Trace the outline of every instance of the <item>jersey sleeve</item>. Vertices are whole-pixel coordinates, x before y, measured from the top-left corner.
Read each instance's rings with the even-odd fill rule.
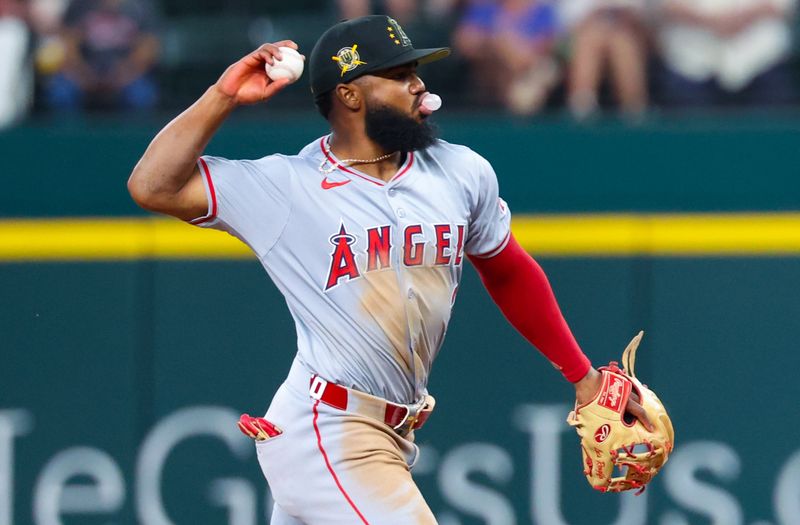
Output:
[[[501,251],[509,241],[510,235],[510,210],[505,202],[499,195],[499,188],[496,174],[488,161],[475,153],[477,160],[477,185],[465,247],[465,252],[469,255],[482,258],[492,257]]]
[[[289,218],[291,207],[292,168],[286,158],[274,155],[257,160],[230,160],[218,157],[204,156],[197,161],[205,186],[208,203],[207,215],[188,221],[194,225],[226,231],[246,243],[259,255],[266,253],[278,240]]]

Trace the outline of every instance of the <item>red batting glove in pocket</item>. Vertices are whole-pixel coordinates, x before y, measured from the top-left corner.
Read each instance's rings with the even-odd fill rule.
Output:
[[[257,441],[263,441],[282,434],[282,430],[270,422],[263,418],[257,417],[253,417],[247,414],[242,414],[238,422],[238,426],[242,433]]]

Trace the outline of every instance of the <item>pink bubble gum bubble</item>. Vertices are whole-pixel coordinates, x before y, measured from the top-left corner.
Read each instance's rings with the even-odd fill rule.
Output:
[[[424,96],[420,108],[425,114],[430,114],[437,110],[441,108],[442,102],[441,97],[435,94],[429,93]]]

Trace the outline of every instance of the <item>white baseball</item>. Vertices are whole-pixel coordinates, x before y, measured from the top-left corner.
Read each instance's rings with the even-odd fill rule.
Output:
[[[282,55],[282,59],[273,57],[274,64],[270,65],[269,63],[265,63],[265,69],[270,79],[275,80],[286,78],[290,79],[290,82],[294,82],[299,79],[302,74],[304,67],[304,59],[299,52],[289,47],[280,47],[279,49]]]

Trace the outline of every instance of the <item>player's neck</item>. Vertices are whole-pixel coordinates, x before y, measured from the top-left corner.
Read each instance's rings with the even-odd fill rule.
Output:
[[[392,152],[386,151],[369,139],[365,137],[355,140],[348,140],[348,137],[335,133],[330,136],[328,146],[333,155],[342,162],[344,166],[349,166],[373,177],[386,181],[390,180],[396,174],[403,157],[402,152]]]

